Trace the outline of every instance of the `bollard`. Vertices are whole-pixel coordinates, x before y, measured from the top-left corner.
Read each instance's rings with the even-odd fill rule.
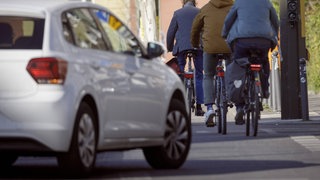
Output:
[[[278,62],[278,52],[276,51],[275,50],[272,54],[272,60],[271,77],[271,104],[273,111],[280,111],[281,103],[281,97],[280,90],[281,92],[280,86],[281,88],[280,79],[280,70]]]
[[[309,120],[309,115],[308,98],[307,84],[306,67],[306,59],[304,58],[300,58],[299,63],[300,81],[300,85],[301,101],[302,119],[302,120],[307,121]]]

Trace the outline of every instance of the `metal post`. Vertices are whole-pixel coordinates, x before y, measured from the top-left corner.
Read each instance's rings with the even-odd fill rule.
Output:
[[[272,107],[273,111],[280,111],[281,98],[280,87],[281,86],[280,79],[280,71],[278,59],[278,51],[274,51],[272,54],[272,70],[271,68],[272,76],[272,86],[271,84],[272,90],[271,89],[272,99]]]
[[[305,33],[304,8],[304,0],[280,0],[280,36],[281,52],[283,60],[281,63],[281,105],[281,119],[302,119],[301,108],[301,95],[300,88],[296,88],[300,86],[299,68],[300,64],[299,59],[306,57]]]
[[[300,61],[300,67],[299,65],[300,73],[300,82],[301,100],[302,118],[302,120],[307,121],[309,120],[309,114],[308,99],[307,84],[306,67],[306,59],[304,58],[300,58],[299,63]]]
[[[275,88],[274,75],[274,58],[273,53],[275,52],[272,52],[271,56],[270,69],[271,73],[270,71],[270,79],[269,77],[270,82],[269,91],[271,92],[270,95],[270,96],[267,102],[268,102],[269,107],[272,108],[273,111],[275,111],[274,106],[275,96],[274,91],[275,93],[274,88]]]

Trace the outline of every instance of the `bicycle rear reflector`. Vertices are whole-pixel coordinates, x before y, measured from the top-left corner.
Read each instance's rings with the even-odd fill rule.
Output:
[[[251,64],[250,67],[252,71],[260,71],[261,69],[261,65],[259,64]]]
[[[193,77],[193,73],[191,72],[192,73],[186,72],[184,73],[184,77],[188,79],[192,79]]]

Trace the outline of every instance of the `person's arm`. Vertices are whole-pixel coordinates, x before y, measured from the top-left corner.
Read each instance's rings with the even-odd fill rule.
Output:
[[[222,31],[222,34],[221,34],[223,38],[227,38],[228,35],[231,28],[237,17],[237,10],[235,6],[233,5],[226,17],[224,23]]]
[[[273,27],[277,35],[277,38],[280,38],[278,37],[279,31],[279,25],[280,27],[279,23],[279,19],[277,15],[276,11],[272,4],[271,3],[270,16],[270,20]]]
[[[200,37],[202,29],[204,24],[203,19],[201,13],[198,13],[196,17],[194,18],[191,31],[191,35],[190,39],[191,43],[194,48],[199,48],[200,46]]]
[[[175,34],[176,34],[178,28],[177,23],[175,12],[171,20],[167,33],[166,42],[167,40],[167,50],[170,52],[174,51],[173,50],[174,42],[175,38]]]

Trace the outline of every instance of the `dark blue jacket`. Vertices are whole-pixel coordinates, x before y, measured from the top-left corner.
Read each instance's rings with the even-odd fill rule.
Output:
[[[275,10],[273,6],[269,0],[236,0],[233,6],[230,10],[225,20],[222,35],[225,38],[227,38],[227,42],[231,45],[234,40],[240,38],[255,38],[253,37],[267,38],[273,42],[273,48],[277,43],[277,39],[279,28],[279,20]]]
[[[191,2],[188,2],[181,8],[175,11],[172,19],[171,20],[167,33],[167,50],[173,54],[174,56],[178,54],[178,53],[188,49],[192,49],[193,47],[190,40],[191,35],[191,31],[193,20],[198,13],[199,13],[199,9],[194,6]]]

